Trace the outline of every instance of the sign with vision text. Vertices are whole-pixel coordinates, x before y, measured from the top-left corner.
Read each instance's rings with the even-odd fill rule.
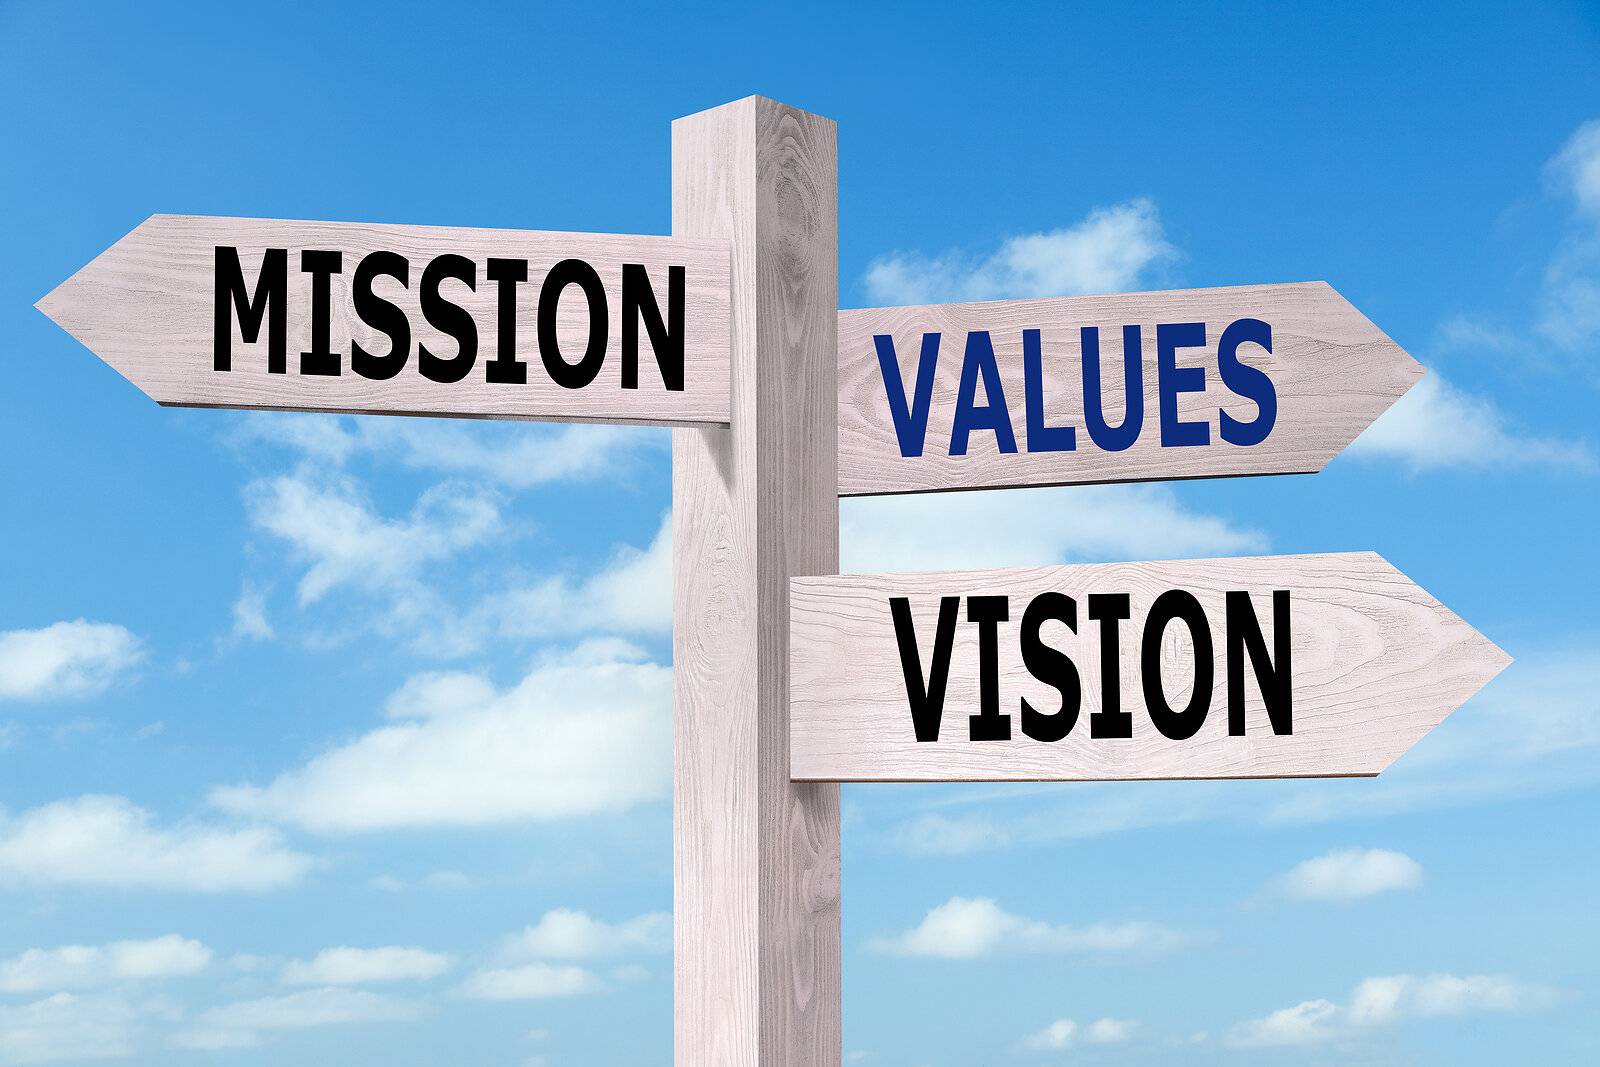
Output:
[[[791,775],[798,780],[1079,780],[1365,776],[1379,773],[1510,662],[1505,654],[1374,553],[1337,554],[1045,567],[994,571],[806,577],[791,580]]]

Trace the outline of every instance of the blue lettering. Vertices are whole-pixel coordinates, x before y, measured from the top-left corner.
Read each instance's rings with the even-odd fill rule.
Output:
[[[1237,355],[1240,344],[1253,343],[1271,353],[1272,338],[1270,325],[1258,319],[1242,318],[1228,325],[1219,340],[1218,363],[1221,380],[1235,394],[1256,404],[1259,413],[1252,422],[1236,420],[1225,411],[1220,412],[1220,435],[1223,440],[1236,445],[1249,446],[1259,444],[1267,438],[1275,424],[1277,401],[1274,383],[1265,372],[1242,362]]]
[[[1144,421],[1144,395],[1142,377],[1142,329],[1136,325],[1125,325],[1123,329],[1124,365],[1124,414],[1121,423],[1115,429],[1105,422],[1100,364],[1099,331],[1097,327],[1084,327],[1080,330],[1084,389],[1085,424],[1090,437],[1099,448],[1113,452],[1128,449],[1139,437]]]
[[[917,457],[923,455],[935,369],[942,334],[934,332],[923,334],[913,403],[908,405],[892,337],[888,335],[874,335],[874,342],[900,450],[903,457]]]
[[[1075,450],[1075,429],[1070,426],[1046,426],[1044,408],[1041,330],[1028,328],[1023,334],[1026,416],[1026,445],[1028,453],[1070,451]]]
[[[1176,349],[1198,347],[1206,345],[1206,330],[1204,322],[1164,323],[1157,325],[1158,392],[1162,447],[1208,445],[1210,438],[1209,422],[1183,422],[1179,420],[1177,400],[1180,393],[1204,391],[1205,387],[1205,370],[1201,367],[1177,367],[1176,362]]]
[[[995,434],[998,450],[1004,453],[1015,453],[1017,448],[989,331],[971,331],[968,335],[954,415],[949,455],[966,455],[970,432],[976,429],[992,430]],[[986,403],[979,407],[974,401],[979,374],[982,375]]]

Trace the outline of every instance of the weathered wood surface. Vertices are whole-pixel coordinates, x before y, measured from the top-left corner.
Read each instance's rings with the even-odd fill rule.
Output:
[[[1422,376],[1422,367],[1326,283],[1312,282],[1094,296],[840,311],[839,467],[841,495],[860,495],[974,488],[1317,472]],[[1016,441],[1016,453],[1002,452],[995,432],[974,431],[965,455],[950,455],[952,422],[969,331],[989,331]],[[1244,446],[1221,439],[1221,412],[1248,424],[1258,417],[1258,405],[1223,386],[1217,363],[1218,340],[1229,324],[1250,317],[1271,326],[1272,352],[1247,342],[1236,349],[1240,362],[1268,374],[1276,394],[1275,426],[1262,442]],[[1098,448],[1086,433],[1081,328],[1096,326],[1105,420],[1116,428],[1125,414],[1123,331],[1129,324],[1142,327],[1142,433],[1125,451]],[[1204,368],[1205,388],[1176,394],[1178,419],[1207,424],[1209,444],[1162,447],[1156,326],[1163,323],[1204,323],[1206,345],[1176,350],[1175,366]],[[920,456],[902,455],[874,337],[891,336],[908,404],[913,400],[924,333],[941,333],[924,448]],[[1075,427],[1073,451],[1027,451],[1023,331],[1040,331],[1042,411],[1047,425]],[[975,391],[978,404],[1000,402],[981,386]]]
[[[41,300],[38,307],[152,398],[165,405],[655,424],[726,423],[729,413],[729,255],[726,241],[714,239],[168,215],[154,215]],[[541,284],[555,263],[574,258],[590,264],[604,284],[609,334],[599,376],[580,389],[554,383],[542,364],[536,323]],[[235,336],[231,371],[215,370],[216,248],[237,248],[243,279],[253,294],[267,249],[287,249],[287,373],[269,373],[266,329],[254,344]],[[645,328],[641,325],[637,388],[622,388],[619,349],[624,317],[619,297],[623,264],[644,265],[664,317],[668,309],[668,267],[685,268],[683,389],[665,389]],[[375,354],[389,353],[392,340],[354,312],[350,290],[360,259],[375,251],[395,252],[409,260],[409,286],[380,276],[373,291],[403,310],[410,325],[412,358],[399,375],[378,382],[351,372],[351,342]],[[428,263],[445,253],[465,257],[476,266],[476,290],[455,279],[442,282],[439,293],[471,314],[479,340],[476,366],[461,380],[445,385],[418,373],[416,347],[423,343],[446,358],[458,353],[457,340],[431,326],[418,305],[421,276]],[[518,355],[527,365],[525,384],[487,382],[484,368],[498,346],[498,283],[485,277],[490,257],[527,261],[527,281],[519,284],[515,318]],[[299,373],[301,354],[312,342],[312,275],[302,270],[302,251],[341,251],[343,269],[330,279],[330,346],[344,365],[337,376]],[[568,285],[559,300],[557,321],[562,359],[574,364],[582,358],[589,335],[589,308],[581,289]]]
[[[837,136],[834,122],[760,98],[750,98],[676,121],[673,128],[674,233],[733,241],[732,428],[679,430],[673,434],[674,536],[676,1062],[685,1067],[836,1067],[840,1060],[839,787],[789,782],[787,580],[796,573],[829,573],[837,569],[838,509],[835,464],[837,253]]]
[[[796,780],[865,781],[1190,779],[1376,775],[1507,665],[1509,657],[1374,553],[1348,553],[911,574],[801,577],[791,582],[791,773]],[[1007,595],[1011,619],[999,625],[1000,710],[1014,719],[1010,741],[970,741],[967,716],[978,711],[977,629],[962,612],[957,626],[942,727],[938,741],[916,741],[889,602],[891,597],[908,597],[925,677],[942,596]],[[1162,735],[1147,714],[1140,673],[1142,619],[1155,598],[1169,588],[1190,590],[1211,620],[1215,669],[1209,712],[1199,732],[1181,742]],[[1254,673],[1245,663],[1246,734],[1229,735],[1222,627],[1225,590],[1249,591],[1260,615],[1267,651],[1273,648],[1272,590],[1291,593],[1293,733],[1279,737],[1270,728]],[[1078,633],[1048,623],[1041,636],[1070,656],[1082,677],[1082,705],[1075,728],[1058,742],[1032,740],[1016,728],[1021,698],[1048,714],[1063,705],[1059,692],[1035,679],[1019,658],[1018,622],[1029,599],[1048,589],[1071,595],[1078,602]],[[1130,593],[1132,618],[1120,627],[1119,668],[1122,709],[1133,714],[1131,738],[1091,738],[1090,717],[1102,704],[1100,623],[1083,616],[1090,593]],[[1182,708],[1194,688],[1194,646],[1184,625],[1167,627],[1159,646],[1165,700]]]

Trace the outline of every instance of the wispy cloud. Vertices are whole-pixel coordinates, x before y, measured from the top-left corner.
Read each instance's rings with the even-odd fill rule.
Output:
[[[50,949],[29,949],[16,956],[0,961],[0,990],[8,993],[77,990],[132,980],[170,977],[194,974],[204,970],[211,961],[213,951],[201,942],[173,934],[150,939],[118,941],[103,945],[68,945]]]
[[[264,786],[227,786],[212,793],[215,805],[238,814],[291,823],[319,833],[342,833],[402,827],[471,825],[544,820],[622,810],[669,795],[671,669],[649,661],[640,650],[616,640],[598,640],[546,656],[516,686],[502,692],[483,676],[459,673],[416,676],[391,698],[386,713],[391,722],[324,753]]]
[[[1157,954],[1188,945],[1197,937],[1148,920],[1072,926],[1025,918],[1005,911],[994,899],[954,897],[929,911],[919,925],[898,935],[873,939],[868,946],[874,952],[891,955],[953,959],[966,959],[997,955]]]
[[[874,304],[896,305],[1119,292],[1140,287],[1151,268],[1175,259],[1177,252],[1165,239],[1156,205],[1149,199],[1137,199],[1093,210],[1080,222],[1065,228],[1010,237],[992,254],[978,255],[956,250],[937,253],[899,252],[873,259],[863,280],[867,295]]]
[[[1067,562],[1233,555],[1265,549],[1269,541],[1264,534],[1184,506],[1170,487],[1118,485],[853,498],[841,501],[840,550],[844,572],[1023,566]]]
[[[319,469],[345,465],[358,458],[373,458],[416,470],[493,483],[509,489],[524,489],[555,483],[617,478],[643,456],[663,452],[668,441],[667,434],[649,428],[603,425],[542,426],[512,423],[274,413],[246,418],[234,439],[241,446],[264,444],[277,446],[304,460],[313,460]]]
[[[80,619],[55,623],[42,628],[0,631],[0,700],[40,701],[88,695],[103,691],[137,665],[145,657],[141,641],[123,626]]]
[[[572,965],[557,965],[537,962],[513,967],[484,969],[471,974],[456,991],[468,999],[496,1001],[565,998],[601,992],[608,988],[600,978],[585,968]]]
[[[410,1022],[425,1014],[420,1005],[363,990],[329,987],[225,1004],[200,1013],[192,1023],[174,1035],[172,1042],[177,1047],[205,1051],[251,1048],[260,1045],[269,1033],[342,1025]]]
[[[505,948],[509,954],[551,958],[587,958],[637,953],[661,953],[670,951],[672,946],[672,916],[664,912],[645,913],[613,924],[597,919],[582,911],[564,908],[546,911],[537,922],[509,940]]]
[[[1351,456],[1383,461],[1398,460],[1418,472],[1451,468],[1484,469],[1546,468],[1590,474],[1600,468],[1592,449],[1585,443],[1529,434],[1515,427],[1491,400],[1459,390],[1436,371],[1431,372],[1359,436],[1347,450]]]
[[[1493,1013],[1518,1013],[1544,1009],[1564,999],[1558,991],[1499,975],[1457,976],[1452,974],[1400,975],[1368,978],[1359,984],[1343,1004],[1324,999],[1310,1000],[1234,1026],[1226,1042],[1237,1049],[1316,1045],[1375,1028],[1409,1020]]]
[[[290,985],[337,986],[424,980],[436,977],[452,967],[453,959],[450,955],[410,946],[386,946],[371,948],[339,946],[323,950],[310,960],[293,960],[284,966],[280,980]]]
[[[397,518],[381,517],[361,496],[355,483],[347,479],[321,480],[298,474],[257,481],[246,490],[248,509],[252,524],[284,542],[305,570],[297,589],[301,606],[313,604],[338,587],[353,587],[365,592],[392,596],[399,602],[417,593],[421,568],[479,544],[502,528],[499,504],[493,495],[465,485],[445,484],[433,487],[419,498],[409,515]]]
[[[1555,255],[1546,271],[1544,296],[1538,328],[1541,335],[1562,349],[1582,353],[1590,359],[1590,371],[1598,370],[1593,364],[1593,348],[1600,339],[1600,119],[1581,124],[1546,167],[1547,177],[1560,193],[1571,198],[1575,212],[1574,230]]]
[[[1274,880],[1273,889],[1286,896],[1307,901],[1350,901],[1392,891],[1415,889],[1421,886],[1423,877],[1422,865],[1403,853],[1382,849],[1339,849],[1301,862]]]
[[[62,992],[28,1003],[0,1005],[0,1064],[15,1065],[111,1058],[131,1055],[134,1049],[140,1014],[131,1002],[118,996],[83,996]]]
[[[88,795],[44,805],[0,820],[0,882],[40,885],[74,885],[207,892],[273,889],[298,883],[314,863],[311,857],[288,848],[278,830],[267,827],[234,828],[192,820],[163,827],[152,813],[119,796]]]
[[[1033,1051],[1063,1051],[1081,1042],[1093,1044],[1113,1044],[1129,1041],[1137,1027],[1137,1023],[1131,1020],[1124,1020],[1107,1017],[1095,1020],[1083,1026],[1069,1018],[1057,1019],[1047,1026],[1023,1039],[1022,1048]]]

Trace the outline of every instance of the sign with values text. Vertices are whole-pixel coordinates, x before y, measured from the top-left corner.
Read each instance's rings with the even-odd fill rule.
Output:
[[[1509,657],[1374,553],[1336,554],[1062,566],[1004,570],[794,578],[790,586],[790,775],[797,780],[876,781],[1189,779],[1376,775],[1505,667]]]
[[[154,215],[39,302],[40,309],[156,401],[166,405],[672,424],[726,423],[729,419],[730,255],[728,242],[670,237]]]
[[[1326,283],[1310,282],[1081,297],[849,310],[839,312],[839,490],[842,496],[955,489],[1316,472],[1422,377],[1422,367]]]

